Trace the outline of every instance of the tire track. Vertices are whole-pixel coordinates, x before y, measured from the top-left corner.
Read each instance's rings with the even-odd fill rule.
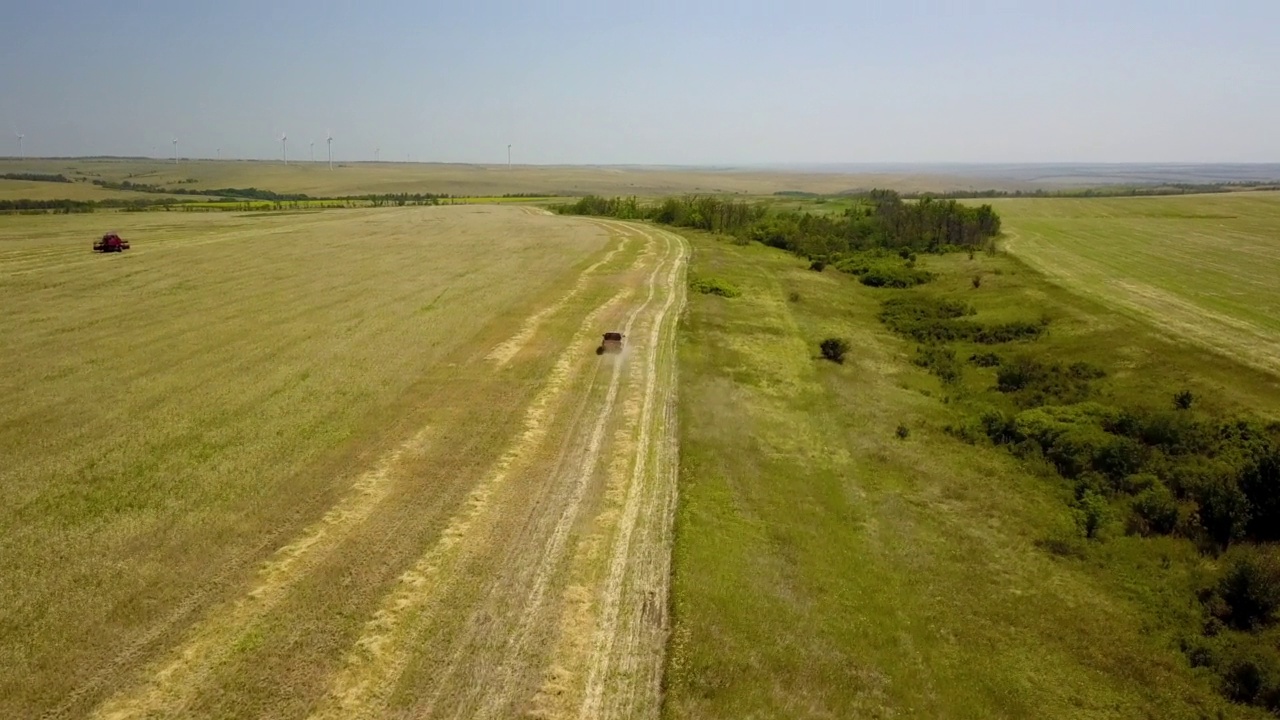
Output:
[[[571,529],[579,521],[583,498],[598,466],[606,432],[614,416],[614,409],[622,378],[620,364],[615,362],[610,375],[610,384],[603,404],[592,426],[589,440],[580,460],[574,464],[567,477],[555,484],[567,486],[569,493],[558,518],[536,561],[531,589],[520,604],[522,611],[502,650],[502,657],[497,667],[486,667],[488,686],[476,685],[460,709],[464,709],[479,696],[483,698],[479,708],[471,717],[487,718],[502,715],[516,688],[518,675],[526,662],[526,655],[533,629],[543,610],[555,571],[564,562]],[[670,260],[674,269],[680,265],[680,251],[665,237],[665,248],[647,282],[648,290],[645,301],[632,311],[623,328],[623,334],[629,337],[637,321],[642,318],[657,295],[659,274]],[[650,334],[650,350],[646,359],[646,370],[655,358],[652,341],[675,292],[669,292],[667,303],[649,323],[653,330]],[[495,584],[490,595],[505,591],[505,584]],[[561,468],[557,467],[553,477],[561,473]]]
[[[603,258],[589,266],[579,275],[570,291],[551,304],[538,311],[526,319],[517,333],[509,339],[496,347],[486,356],[486,360],[493,362],[499,367],[505,367],[524,347],[540,328],[544,321],[567,306],[573,299],[579,295],[597,270],[611,261],[615,256],[626,248],[633,236],[629,234],[618,233],[620,241],[618,245],[607,252]]]
[[[629,670],[638,671],[645,657],[654,661],[639,681],[652,691],[654,701],[649,708],[655,717],[662,663],[661,642],[654,648],[642,648],[642,628],[647,618],[665,634],[672,517],[675,498],[675,431],[672,410],[675,399],[675,329],[664,327],[667,314],[678,303],[683,308],[685,247],[682,239],[662,233],[679,246],[678,257],[668,276],[669,297],[652,326],[644,398],[640,421],[638,450],[600,604],[601,612],[590,657],[585,696],[578,713],[579,718],[634,717],[638,697],[633,683],[609,683],[613,691],[628,690],[606,706],[606,685],[616,658],[626,663]],[[644,533],[637,548],[631,542],[638,525],[642,505],[649,511],[644,516],[659,523],[657,533]],[[641,569],[633,574],[630,597],[623,593],[629,567]],[[640,552],[642,562],[633,564],[633,552]],[[660,355],[666,355],[665,368],[659,365]],[[660,435],[665,442],[653,443],[653,436]],[[637,673],[616,673],[631,676]]]
[[[396,588],[383,602],[354,645],[320,707],[311,714],[311,718],[344,718],[377,716],[414,650],[407,636],[416,619],[438,595],[448,577],[442,579],[443,569],[454,561],[462,548],[464,539],[491,509],[491,497],[509,479],[511,472],[545,441],[553,409],[572,377],[582,366],[580,347],[594,328],[596,318],[625,299],[630,291],[624,289],[591,311],[584,319],[566,350],[560,355],[545,384],[526,412],[521,434],[469,496],[461,513],[451,519],[438,541],[407,571],[401,575]]]

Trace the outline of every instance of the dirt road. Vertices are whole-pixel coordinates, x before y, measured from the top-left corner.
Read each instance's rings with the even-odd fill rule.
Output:
[[[675,330],[684,301],[686,245],[680,237],[654,228],[583,219],[607,230],[612,242],[559,297],[533,308],[507,338],[436,376],[439,410],[364,468],[352,468],[350,489],[300,534],[281,543],[248,584],[228,594],[147,661],[108,673],[115,693],[102,698],[91,711],[95,718],[205,717],[247,713],[256,716],[322,718],[402,717],[551,718],[657,717],[659,707],[673,513],[676,499]],[[624,354],[596,356],[599,335],[612,329],[626,336]],[[522,395],[502,388],[537,386]]]

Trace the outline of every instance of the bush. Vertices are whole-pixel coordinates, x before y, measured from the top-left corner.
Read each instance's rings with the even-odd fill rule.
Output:
[[[824,339],[820,344],[820,349],[822,357],[831,361],[842,364],[846,354],[850,348],[849,342],[842,338],[833,338]]]
[[[905,425],[900,423],[895,430],[895,434],[897,438],[902,439],[907,439],[910,434],[909,428]]]
[[[697,292],[704,294],[709,294],[716,295],[727,298],[733,298],[741,295],[741,291],[735,286],[727,281],[718,278],[710,277],[695,277],[690,280],[690,287]]]
[[[976,312],[967,303],[920,294],[888,299],[882,305],[880,320],[893,331],[921,342],[944,342],[969,340],[982,344],[995,344],[1034,339],[1043,333],[1046,326],[1044,322],[1015,321],[989,325],[982,325],[966,318]],[[862,279],[873,278],[873,282],[879,282],[878,276],[868,273]]]
[[[975,289],[980,289],[982,282],[982,278],[980,274],[975,274],[972,279],[972,287]]]
[[[822,272],[826,266],[826,262],[822,260],[818,259],[814,260],[810,263],[809,270],[817,272]]]
[[[788,295],[788,301],[794,303],[798,302],[802,299],[799,293],[795,291],[791,291]]]
[[[1222,693],[1234,701],[1262,707],[1274,713],[1280,706],[1280,663],[1273,653],[1257,647],[1238,651],[1218,668],[1222,682]]]
[[[1059,363],[1045,364],[1027,356],[1020,356],[1003,363],[997,372],[997,390],[1003,393],[1020,393],[1022,406],[1033,407],[1050,403],[1073,404],[1084,402],[1092,393],[1091,382],[1069,368],[1065,368]]]
[[[880,288],[908,288],[924,284],[933,280],[934,275],[927,271],[904,267],[881,266],[872,269],[860,277],[860,281],[863,285]]]
[[[946,383],[954,383],[960,380],[962,376],[962,367],[955,354],[954,350],[944,345],[931,344],[917,347],[917,355],[913,362],[918,366],[923,367]]]
[[[1174,401],[1175,408],[1182,410],[1186,410],[1191,408],[1194,402],[1194,396],[1189,390],[1183,390],[1175,394]]]
[[[988,352],[986,353],[976,353],[967,358],[970,363],[978,367],[999,367],[1002,363],[1002,358],[994,353]]]
[[[1139,522],[1141,531],[1145,534],[1171,534],[1177,528],[1179,517],[1179,508],[1176,500],[1167,487],[1157,482],[1157,484],[1138,493],[1133,502],[1132,509]]]
[[[1226,565],[1218,581],[1209,604],[1215,615],[1230,627],[1239,630],[1252,630],[1272,624],[1276,619],[1276,612],[1280,607],[1280,560],[1274,550],[1241,547],[1234,550],[1228,555]]]
[[[1105,496],[1088,490],[1076,503],[1075,511],[1077,524],[1081,532],[1086,539],[1096,539],[1105,525],[1109,516],[1109,507]]]

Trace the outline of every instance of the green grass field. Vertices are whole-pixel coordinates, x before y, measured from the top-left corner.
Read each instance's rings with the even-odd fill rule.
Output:
[[[1191,668],[1177,646],[1181,631],[1196,632],[1192,580],[1208,563],[1187,540],[1130,538],[1120,531],[1079,558],[1054,556],[1040,544],[1073,527],[1061,484],[996,447],[964,444],[942,430],[961,415],[946,399],[989,392],[994,371],[969,368],[962,388],[949,388],[910,362],[916,346],[889,334],[876,319],[881,300],[895,292],[865,288],[846,275],[809,272],[806,264],[781,252],[696,236],[691,273],[725,279],[742,289],[740,298],[693,295],[681,349],[681,497],[674,554],[674,628],[669,657],[667,717],[916,717],[1135,718],[1256,717],[1258,712],[1222,701],[1209,674]],[[1052,332],[1037,347],[1048,356],[1097,362],[1113,372],[1100,396],[1112,402],[1166,403],[1173,388],[1189,387],[1218,410],[1275,412],[1280,403],[1276,376],[1243,366],[1092,297],[1056,286],[1015,258],[954,255],[920,261],[942,276],[927,290],[973,302],[984,319],[1053,316]],[[850,338],[853,347],[844,366],[818,359],[818,342],[829,335]],[[1090,206],[1066,201],[1057,212],[1089,212]],[[1011,210],[1008,225],[1021,230],[1021,216]],[[985,277],[980,291],[969,283],[974,273]]]
[[[1280,239],[1280,192],[1246,192],[1170,198],[996,200],[994,204],[1004,220],[1006,247],[1056,283],[1102,301],[1164,329],[1168,333],[1269,371],[1280,371]]]

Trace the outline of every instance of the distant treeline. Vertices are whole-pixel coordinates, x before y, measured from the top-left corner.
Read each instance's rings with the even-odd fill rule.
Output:
[[[330,198],[292,197],[267,192],[267,196],[222,196],[222,200],[214,202],[237,203],[218,206],[200,199],[167,197],[147,198],[113,198],[97,200],[33,199],[0,200],[0,214],[55,214],[88,213],[100,210],[144,211],[149,210],[215,210],[242,211],[262,208],[253,203],[272,203],[270,209],[278,210],[295,209],[319,209],[451,204],[457,199],[452,196],[423,193],[405,193],[375,194]]]
[[[92,184],[108,189],[157,194],[212,196],[241,199],[272,201],[297,201],[313,199],[306,195],[299,193],[280,193],[254,188],[231,188],[209,189],[169,188],[162,186],[143,183],[136,183],[126,180],[120,182],[95,179]]]
[[[999,190],[995,189],[975,190],[957,190],[942,192],[905,192],[901,194],[902,199],[913,200],[928,198],[945,199],[1024,198],[1079,198],[1104,197],[1161,196],[1191,194],[1224,193],[1248,189],[1253,190],[1280,190],[1280,181],[1235,181],[1218,183],[1168,183],[1157,185],[1105,186],[1076,189]],[[845,198],[863,198],[879,191],[873,190],[852,190],[830,195],[794,190],[786,190],[773,193],[777,197],[807,199],[817,199],[830,197]]]
[[[0,214],[26,213],[35,214],[56,214],[89,213],[99,209],[113,209],[138,210],[162,206],[166,208],[188,202],[169,198],[157,199],[113,199],[91,200],[54,199],[44,200],[23,199],[11,200],[0,200]]]
[[[756,241],[815,260],[831,261],[845,254],[877,249],[935,252],[981,248],[989,244],[1001,230],[1000,218],[991,206],[972,207],[949,200],[926,198],[910,204],[892,190],[875,190],[865,194],[865,202],[837,216],[793,211],[770,212],[767,204],[700,196],[670,197],[656,204],[642,204],[635,197],[606,199],[592,195],[554,209],[561,214],[590,215],[642,220],[727,234],[744,241]]]
[[[0,179],[42,182],[72,183],[72,180],[61,174],[21,173],[5,173],[0,175]]]

